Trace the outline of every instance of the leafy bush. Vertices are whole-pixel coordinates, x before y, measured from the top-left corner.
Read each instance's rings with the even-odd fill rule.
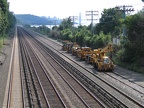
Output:
[[[90,42],[91,40],[91,47],[95,49],[96,48],[101,48],[105,46],[109,43],[111,42],[111,37],[108,33],[108,35],[106,35],[102,32],[101,31],[99,35],[95,35],[91,38]]]

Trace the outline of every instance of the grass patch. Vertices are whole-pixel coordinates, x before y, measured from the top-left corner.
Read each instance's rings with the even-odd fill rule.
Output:
[[[4,38],[0,37],[0,51],[1,51],[3,44],[3,39]]]
[[[1,52],[3,45],[4,47],[3,40],[4,38],[4,43],[7,39],[7,37],[0,37],[0,52]]]

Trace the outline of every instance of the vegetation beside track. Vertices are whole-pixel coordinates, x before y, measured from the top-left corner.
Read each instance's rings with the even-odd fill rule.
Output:
[[[14,25],[15,25],[16,21],[16,19],[12,12],[9,11],[9,2],[8,4],[7,0],[1,0],[0,3],[0,41],[3,42],[2,40],[6,37],[6,33],[7,34],[11,31],[11,27],[12,29]],[[1,44],[0,46],[2,46]]]
[[[3,40],[0,36],[0,52],[1,50],[1,49],[3,45]]]

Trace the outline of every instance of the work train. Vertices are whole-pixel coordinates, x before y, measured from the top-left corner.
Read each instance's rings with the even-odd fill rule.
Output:
[[[92,64],[95,68],[97,68],[98,71],[112,71],[113,73],[114,69],[114,65],[111,59],[110,58],[113,51],[112,45],[110,44],[109,43],[106,47],[102,48],[94,49],[93,50],[89,47],[82,47],[75,43],[74,43],[67,41],[63,41],[63,43],[62,50],[72,54],[73,55],[78,57],[82,60],[84,60],[88,63]],[[110,57],[106,55],[109,53],[110,53]]]

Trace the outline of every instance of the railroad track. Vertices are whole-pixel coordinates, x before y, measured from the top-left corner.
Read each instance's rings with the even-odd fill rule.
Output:
[[[83,103],[84,107],[95,108],[104,108],[105,106],[88,90],[76,79],[59,63],[55,61],[57,60],[53,60],[54,58],[50,55],[49,55],[47,50],[43,49],[43,47],[42,47],[37,44],[32,42],[33,41],[35,40],[33,40],[29,42],[34,44],[31,44],[31,45],[36,47],[47,60],[49,62],[50,66],[47,67],[53,67],[56,73],[59,74],[59,75],[72,90],[77,96],[81,101]],[[30,38],[29,39],[30,41]],[[46,51],[43,51],[44,50]]]
[[[103,78],[108,77],[108,75],[110,79],[113,79],[113,82],[118,82],[122,85],[126,85],[124,86],[125,88],[128,87],[133,90],[137,92],[139,95],[140,93],[139,97],[140,97],[144,96],[144,87],[142,85],[138,84],[133,81],[131,81],[126,78],[122,76],[117,73],[102,73],[99,75]],[[126,80],[128,81],[123,81]]]
[[[25,57],[29,57],[27,59],[28,64],[31,69],[31,74],[34,79],[35,76],[35,79],[33,81],[34,86],[36,86],[35,90],[37,95],[36,100],[38,100],[38,104],[33,104],[34,108],[37,106],[39,107],[43,107],[50,108],[48,107],[56,108],[60,107],[61,108],[65,108],[66,106],[58,92],[57,88],[55,86],[47,74],[45,69],[41,63],[38,57],[32,47],[27,41],[24,36],[26,36],[26,35],[23,31],[22,33],[23,37],[22,41],[24,42],[22,43],[25,49],[26,54]]]
[[[19,42],[20,48],[19,46],[20,50],[20,60],[21,72],[23,75],[23,80],[25,89],[24,93],[25,95],[25,99],[26,101],[24,105],[28,107],[32,107],[30,108],[36,107],[40,107],[41,105],[40,99],[41,100],[38,94],[41,94],[43,93],[39,91],[39,93],[37,91],[38,88],[40,88],[37,83],[35,78],[36,78],[33,73],[32,74],[33,68],[29,65],[31,65],[31,62],[28,55],[26,47],[24,43],[24,41],[22,41],[23,35],[20,29],[18,29]]]
[[[125,97],[129,98],[131,101],[133,101],[134,103],[137,104],[139,107],[144,107],[134,100],[134,99],[132,99],[124,94],[120,90],[117,91],[124,95]],[[114,98],[115,100],[117,100],[117,102],[114,102],[115,104],[118,103],[118,106],[117,107],[119,106],[120,107],[123,103],[118,103],[118,100],[113,97],[111,97],[111,99]],[[76,70],[79,71],[69,64],[70,64],[63,60],[60,60],[66,63],[66,64],[69,65],[69,67],[74,68]],[[45,45],[47,45],[48,47],[50,47],[51,50],[52,47],[51,47],[52,45],[51,46],[48,46],[48,44],[43,41],[42,41]],[[108,85],[115,89],[116,91],[117,89],[109,84],[107,83]],[[95,86],[96,84],[94,84],[94,82],[91,81],[92,84],[92,86]],[[83,68],[85,70],[88,71],[88,70],[82,67],[81,67],[81,65],[79,65],[81,68]],[[108,94],[109,96],[110,94],[107,93],[106,90],[105,93],[103,92],[104,94]],[[103,82],[106,83],[104,80],[102,80],[101,78],[98,79],[102,80]],[[75,63],[74,61],[71,61],[78,65],[77,63]],[[86,77],[86,76],[81,76],[81,77]],[[55,49],[52,49],[55,50],[55,52],[57,52]],[[100,92],[100,89],[97,90]],[[90,79],[86,81],[90,81]],[[47,50],[50,50],[47,48]],[[66,58],[70,60],[69,58]],[[101,91],[104,91],[104,90],[101,90]],[[57,58],[59,58],[58,56]],[[43,47],[44,47],[44,44]],[[106,96],[105,97],[106,98]],[[110,97],[108,96],[108,97]],[[54,53],[53,53],[54,54]],[[82,74],[82,73],[81,73]],[[97,77],[97,76],[96,76]],[[88,78],[87,78],[88,79]],[[98,85],[97,85],[98,86]],[[101,88],[102,89],[102,88]],[[124,106],[123,107],[124,107]]]

